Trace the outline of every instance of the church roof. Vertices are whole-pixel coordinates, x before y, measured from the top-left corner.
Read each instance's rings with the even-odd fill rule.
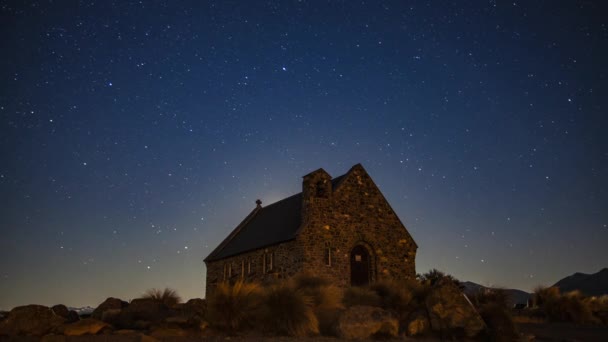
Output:
[[[256,207],[233,231],[204,261],[214,261],[264,247],[295,239],[296,234],[302,223],[302,193],[298,193],[264,207]],[[332,187],[335,190],[347,174],[332,179]]]

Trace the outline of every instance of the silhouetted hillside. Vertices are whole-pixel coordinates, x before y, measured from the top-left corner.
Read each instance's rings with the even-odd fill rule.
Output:
[[[580,290],[583,294],[591,296],[599,296],[604,294],[608,294],[608,268],[604,268],[598,272],[593,274],[576,273],[560,280],[553,286],[559,287],[562,292],[567,292],[575,290]]]
[[[521,290],[515,289],[501,289],[507,292],[510,296],[512,304],[523,304],[527,303],[528,299],[530,298],[531,294]],[[490,289],[490,288],[468,281],[460,283],[464,286],[464,291],[467,295],[476,293],[481,289]]]

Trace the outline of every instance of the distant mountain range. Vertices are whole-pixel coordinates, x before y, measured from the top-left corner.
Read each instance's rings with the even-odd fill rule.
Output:
[[[73,310],[77,312],[79,316],[80,315],[88,315],[92,313],[95,309],[95,308],[88,306],[84,306],[86,307],[73,308],[75,307],[68,307],[69,310]]]
[[[559,288],[562,293],[577,290],[581,291],[584,295],[591,296],[595,296],[608,295],[608,268],[604,268],[598,272],[593,274],[576,273],[570,276],[563,278],[553,285]],[[513,304],[527,303],[527,300],[531,297],[531,293],[516,289],[505,289],[511,296]],[[481,289],[487,289],[489,288],[469,281],[461,282],[464,287],[464,292],[467,294],[473,294]]]
[[[526,304],[531,295],[530,293],[521,290],[515,289],[501,289],[506,291],[509,295],[513,304]],[[482,289],[488,289],[490,288],[468,281],[460,283],[464,286],[464,291],[467,295],[471,295],[478,292]]]
[[[608,293],[608,268],[604,268],[598,272],[593,274],[576,273],[572,275],[562,279],[553,285],[559,288],[561,292],[567,292],[575,290],[581,291],[584,295],[591,296],[600,296]]]

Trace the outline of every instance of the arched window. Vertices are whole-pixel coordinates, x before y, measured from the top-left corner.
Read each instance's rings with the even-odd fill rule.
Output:
[[[271,252],[267,250],[265,250],[263,256],[263,273],[267,273],[272,271],[274,268],[274,252]]]
[[[316,197],[322,198],[326,198],[328,197],[328,193],[326,184],[327,180],[323,180],[316,183]]]
[[[332,265],[332,253],[331,244],[328,242],[325,243],[324,257],[325,265],[329,267],[333,266]]]

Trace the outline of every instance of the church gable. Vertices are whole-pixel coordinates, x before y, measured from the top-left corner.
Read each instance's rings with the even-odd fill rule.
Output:
[[[302,192],[266,207],[258,206],[205,260],[207,267],[207,294],[221,282],[242,279],[248,281],[264,281],[276,278],[290,277],[298,272],[304,271],[330,279],[337,286],[365,285],[383,278],[415,278],[415,258],[417,245],[369,175],[361,165],[357,164],[344,175],[334,178],[321,168],[303,176]]]
[[[383,277],[410,278],[415,276],[415,267],[414,263],[417,246],[412,238],[378,188],[362,166],[358,163],[349,171],[331,191],[331,197],[326,200],[314,198],[304,199],[303,204],[309,206],[304,209],[303,219],[304,223],[296,239],[304,248],[305,269],[319,270],[320,275],[333,278],[337,284],[344,286],[351,285],[352,269],[357,264],[349,259],[359,257],[368,257],[367,281],[371,282]],[[367,253],[359,254],[352,253],[356,248]],[[332,260],[327,260],[330,254]]]

